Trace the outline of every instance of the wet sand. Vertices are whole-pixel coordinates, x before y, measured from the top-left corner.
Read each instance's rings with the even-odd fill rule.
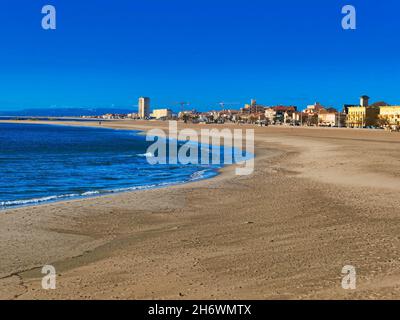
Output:
[[[212,179],[161,189],[138,191],[9,210],[0,212],[0,298],[5,299],[360,299],[400,299],[400,134],[373,130],[238,126],[225,125],[215,127],[252,128],[256,133],[256,157],[254,174],[236,177],[233,166],[224,168],[219,176]],[[102,123],[102,127],[145,130],[156,127],[167,128],[166,122],[114,121]],[[57,271],[57,290],[43,290],[41,286],[41,267],[46,264],[54,265]],[[357,271],[357,289],[348,291],[341,288],[342,268],[346,265],[354,265]],[[212,128],[209,126],[180,124],[180,128]],[[98,123],[58,123],[73,125],[98,125]]]

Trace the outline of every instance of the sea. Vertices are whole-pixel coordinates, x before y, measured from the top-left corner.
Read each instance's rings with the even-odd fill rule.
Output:
[[[217,175],[219,170],[222,166],[223,156],[220,164],[207,165],[197,164],[149,164],[147,149],[153,142],[146,141],[145,135],[138,131],[118,130],[90,127],[32,124],[16,124],[0,123],[0,210],[20,206],[35,205],[43,203],[86,197],[90,197],[119,192],[157,188],[209,178]],[[224,152],[210,148],[210,157],[213,152]]]

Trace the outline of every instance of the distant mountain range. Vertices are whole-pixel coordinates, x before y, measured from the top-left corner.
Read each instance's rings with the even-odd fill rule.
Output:
[[[77,117],[85,115],[86,116],[97,116],[109,113],[118,114],[126,114],[136,112],[132,109],[116,108],[39,108],[37,109],[28,109],[16,111],[0,111],[0,116],[21,116],[25,117],[29,116],[36,117]]]

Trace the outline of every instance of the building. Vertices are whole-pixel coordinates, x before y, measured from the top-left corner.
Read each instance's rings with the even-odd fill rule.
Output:
[[[138,113],[130,113],[132,114],[127,114],[127,118],[134,119],[139,119],[139,117]]]
[[[229,110],[224,110],[219,112],[218,114],[218,118],[221,118],[225,120],[226,121],[233,121],[234,117],[239,114],[239,112],[238,110],[228,109]]]
[[[379,117],[380,110],[380,106],[369,106],[369,96],[362,96],[360,99],[360,105],[358,106],[347,107],[346,126],[352,128],[361,128],[369,126],[377,126]]]
[[[328,112],[328,111],[324,109],[325,110],[320,110],[320,112],[318,114],[318,124],[321,126],[335,126],[337,121],[337,113],[335,112]]]
[[[371,98],[365,95],[364,95],[360,97],[360,106],[363,107],[368,107],[369,105],[369,99]]]
[[[338,126],[341,121],[344,127],[345,120],[342,114],[337,112],[337,110],[333,108],[329,108],[325,107],[318,102],[307,106],[304,110],[301,116],[301,123],[310,126]]]
[[[275,122],[276,116],[276,112],[273,107],[265,109],[265,115],[266,121],[267,119],[269,123],[274,124]]]
[[[124,114],[114,114],[108,113],[110,114],[105,114],[101,116],[100,117],[100,118],[109,120],[116,119],[124,119],[128,116]]]
[[[361,128],[369,126],[378,126],[379,107],[368,107],[354,106],[348,108],[348,112],[346,122],[347,127],[354,128]]]
[[[192,121],[193,119],[197,119],[200,113],[195,110],[190,110],[192,111],[182,111],[178,113],[178,119],[183,120],[186,124],[188,121]]]
[[[308,125],[308,122],[310,115],[302,111],[297,111],[292,114],[291,123],[293,125],[298,125],[302,126],[304,125]]]
[[[151,115],[152,118],[161,119],[165,119],[165,120],[173,118],[172,117],[172,112],[171,110],[166,108],[167,109],[155,109]]]
[[[234,120],[239,121],[243,123],[253,124],[258,123],[265,120],[265,113],[263,112],[259,113],[252,113],[242,114],[238,115],[238,119],[236,116]]]
[[[255,99],[252,99],[250,104],[245,104],[244,108],[241,108],[241,113],[246,114],[264,113],[266,107],[262,105],[258,105]]]
[[[399,127],[400,125],[400,106],[382,106],[380,107],[379,120],[379,124],[384,127],[391,126]]]
[[[270,107],[265,109],[265,118],[269,123],[274,124],[280,124],[289,123],[293,121],[294,119],[293,115],[296,113],[297,107],[293,106],[273,106],[275,107]]]
[[[355,105],[345,104],[343,106],[342,112],[346,114],[346,115],[348,114],[348,110],[349,108],[354,106]]]
[[[138,112],[139,116],[141,119],[145,119],[149,117],[150,113],[150,98],[146,97],[140,97],[139,99],[138,108]]]
[[[318,102],[314,103],[316,104],[308,105],[307,107],[304,111],[304,113],[312,115],[314,114],[318,114],[321,110],[326,109]]]
[[[328,109],[323,109],[319,111],[318,116],[318,124],[321,126],[338,127],[345,126],[346,115],[337,111],[336,109],[330,108]]]

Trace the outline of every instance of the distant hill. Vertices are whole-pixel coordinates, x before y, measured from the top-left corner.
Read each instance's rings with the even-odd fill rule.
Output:
[[[39,108],[37,109],[30,109],[15,111],[0,111],[0,116],[30,116],[34,117],[38,116],[43,117],[77,117],[85,115],[86,116],[95,116],[102,115],[107,113],[122,114],[127,114],[135,111],[131,109],[117,108],[89,108],[91,109],[83,108]]]

